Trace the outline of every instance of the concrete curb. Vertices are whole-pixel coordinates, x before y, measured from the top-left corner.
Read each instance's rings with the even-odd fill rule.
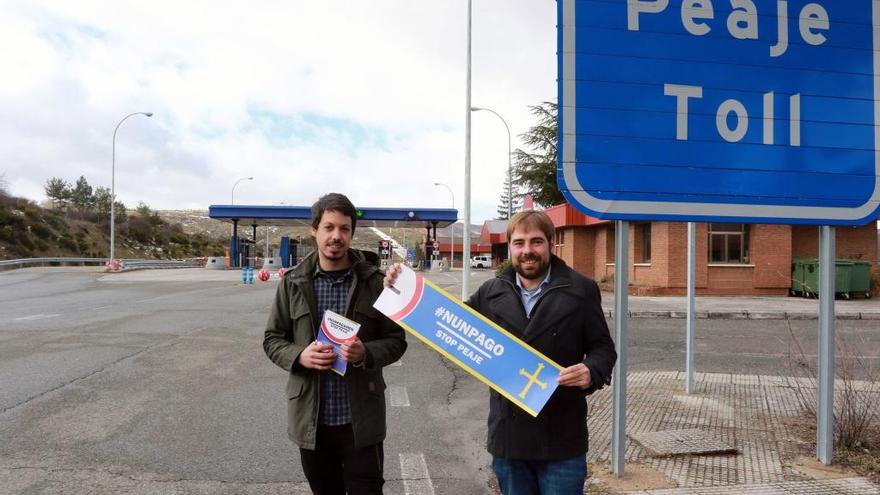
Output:
[[[698,319],[727,320],[818,320],[818,313],[792,312],[774,312],[720,311],[704,312],[697,311],[694,316]],[[683,311],[667,311],[646,310],[642,311],[629,311],[630,319],[685,319],[688,315]],[[836,313],[836,320],[880,320],[880,313]],[[604,310],[603,312],[606,318],[613,318],[614,310]]]

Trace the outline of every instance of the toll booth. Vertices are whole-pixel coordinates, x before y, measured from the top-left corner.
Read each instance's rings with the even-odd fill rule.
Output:
[[[254,240],[250,239],[240,239],[239,245],[240,253],[238,266],[243,267],[251,267],[255,268],[256,244]]]
[[[291,240],[288,236],[282,236],[280,243],[280,255],[282,267],[289,268],[298,265],[298,246],[299,242],[295,239]]]
[[[232,235],[230,239],[229,254],[229,266],[234,268],[240,266],[240,238],[236,235]]]

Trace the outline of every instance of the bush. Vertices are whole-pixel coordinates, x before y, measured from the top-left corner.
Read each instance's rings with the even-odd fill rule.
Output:
[[[138,216],[132,216],[128,223],[128,232],[130,237],[137,242],[144,244],[150,242],[153,237],[153,229],[148,219]]]
[[[170,236],[170,241],[177,244],[184,246],[190,245],[190,241],[189,237],[185,234],[181,232],[173,232]]]
[[[505,269],[511,265],[511,261],[509,259],[505,260],[501,263],[495,268],[495,273],[496,275],[500,275]]]
[[[880,374],[870,358],[863,356],[859,349],[870,348],[863,341],[854,346],[850,345],[840,332],[835,332],[835,392],[833,408],[835,447],[845,449],[867,445],[870,434],[877,427],[877,413],[880,409]],[[792,328],[790,321],[785,321],[791,338],[787,366],[790,373],[786,378],[788,384],[795,392],[799,404],[808,417],[815,420],[817,416],[817,402],[818,388],[817,384],[818,368],[815,358],[808,358]],[[859,371],[864,379],[859,379]]]
[[[44,223],[38,223],[31,226],[31,232],[39,238],[44,240],[49,238],[51,235],[51,231]]]
[[[71,251],[77,251],[77,246],[72,237],[66,234],[64,234],[58,238],[58,243],[60,247],[66,250]]]
[[[3,241],[11,243],[15,241],[15,229],[10,225],[3,225],[0,229],[0,241]]]

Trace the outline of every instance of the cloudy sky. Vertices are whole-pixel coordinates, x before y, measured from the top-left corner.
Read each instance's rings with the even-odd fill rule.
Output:
[[[232,184],[242,176],[255,176],[235,189],[235,204],[311,204],[322,192],[343,191],[359,206],[450,207],[450,193],[434,182],[450,184],[460,212],[464,202],[466,0],[296,0],[253,2],[199,1],[173,2],[0,0],[0,64],[4,68],[0,96],[0,170],[13,194],[37,200],[44,199],[43,185],[50,176],[72,181],[83,174],[93,186],[110,186],[112,130],[123,116],[138,111],[155,112],[153,117],[134,116],[126,121],[117,132],[116,167],[117,197],[128,205],[143,201],[157,209],[203,209],[212,204],[229,204]],[[514,149],[520,146],[518,135],[535,122],[527,107],[556,97],[555,1],[549,0],[474,0],[472,104],[494,109],[510,123]],[[472,219],[475,224],[495,215],[507,164],[507,134],[500,119],[481,111],[472,119]]]

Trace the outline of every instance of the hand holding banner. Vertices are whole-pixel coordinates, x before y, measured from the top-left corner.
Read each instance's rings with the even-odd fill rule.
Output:
[[[374,307],[431,347],[532,415],[537,416],[557,387],[557,378],[561,367],[511,334],[407,267],[402,266],[393,289],[386,288],[375,303]]]

